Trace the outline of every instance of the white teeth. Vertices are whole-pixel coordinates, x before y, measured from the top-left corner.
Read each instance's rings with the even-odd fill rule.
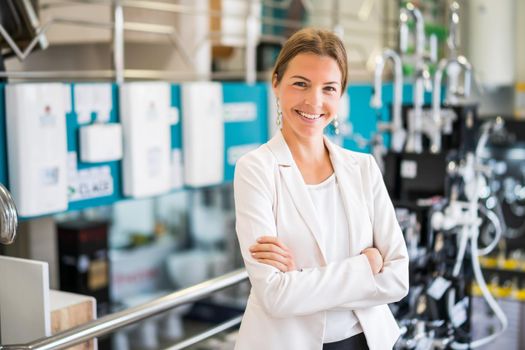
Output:
[[[296,110],[300,115],[308,119],[314,120],[320,118],[321,116],[321,114],[310,114],[297,110]]]

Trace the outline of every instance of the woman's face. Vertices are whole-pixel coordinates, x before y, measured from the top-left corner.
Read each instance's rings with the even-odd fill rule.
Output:
[[[283,116],[282,131],[285,135],[291,132],[300,137],[306,137],[319,136],[323,134],[323,130],[332,120],[336,114],[341,94],[341,84],[342,74],[337,63],[333,58],[309,53],[302,53],[294,57],[289,63],[279,84],[274,79],[273,88],[276,97],[279,101]]]

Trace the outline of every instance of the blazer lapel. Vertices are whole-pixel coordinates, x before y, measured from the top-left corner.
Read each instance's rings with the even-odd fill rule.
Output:
[[[362,180],[357,161],[352,157],[343,157],[340,150],[325,136],[325,144],[329,150],[332,163],[335,172],[342,198],[345,211],[347,215],[347,219],[350,236],[350,242],[352,246],[353,225],[350,218],[359,218],[355,213],[361,213],[364,211],[358,206],[365,202],[358,200],[362,195],[361,188]]]
[[[325,264],[326,264],[325,248],[321,236],[322,231],[318,220],[314,205],[309,194],[303,178],[281,133],[279,131],[268,144],[272,152],[277,159],[280,173],[286,187],[289,191],[295,206],[298,211],[310,230],[320,250]]]

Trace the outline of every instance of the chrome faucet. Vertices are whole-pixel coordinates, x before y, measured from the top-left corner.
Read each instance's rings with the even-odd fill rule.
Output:
[[[450,6],[449,29],[449,35],[447,39],[447,45],[449,49],[449,62],[445,68],[447,72],[447,103],[452,104],[457,104],[459,97],[467,98],[470,94],[470,91],[472,79],[472,67],[465,57],[458,55],[459,37],[458,31],[459,29],[459,12],[460,6],[455,0]],[[463,91],[459,88],[458,79],[462,67],[464,72]]]
[[[460,99],[464,99],[470,97],[472,74],[472,67],[469,61],[463,56],[457,53],[458,44],[459,10],[459,5],[455,0],[450,7],[450,16],[449,35],[447,39],[447,44],[449,48],[449,58],[440,60],[434,76],[434,87],[432,99],[432,119],[437,131],[431,139],[432,144],[431,149],[436,152],[439,152],[441,148],[441,134],[443,126],[443,120],[441,110],[441,88],[443,73],[447,71],[447,85],[446,104],[451,105],[457,105]],[[458,80],[461,71],[463,71],[463,89],[461,89]]]
[[[459,13],[460,5],[454,0],[449,7],[449,34],[447,38],[447,45],[449,48],[451,57],[457,57],[457,49],[459,46],[459,33],[458,35],[459,27]]]
[[[470,63],[465,57],[461,55],[455,58],[443,59],[440,61],[434,77],[433,104],[433,117],[435,122],[439,122],[440,112],[441,88],[443,72],[449,69],[453,65],[457,65],[464,72],[463,89],[458,88],[457,81],[453,82],[449,80],[447,83],[447,92],[446,103],[452,105],[457,104],[458,97],[465,98],[470,96],[472,73],[472,67]]]
[[[9,192],[1,183],[0,186],[0,244],[7,245],[11,244],[15,239],[17,231],[18,219],[16,207],[14,201]]]
[[[419,9],[417,9],[410,1],[406,6],[400,9],[400,50],[403,54],[407,52],[408,46],[408,22],[409,16],[413,17],[416,23],[416,59],[419,60],[423,58],[424,52],[425,42],[424,21],[423,17]]]
[[[400,10],[400,51],[405,54],[408,48],[408,22],[409,16],[413,17],[416,23],[416,33],[415,64],[416,72],[413,93],[413,106],[414,104],[413,114],[409,114],[408,123],[409,130],[406,147],[406,151],[420,153],[422,152],[422,119],[424,99],[424,90],[428,91],[432,89],[429,69],[425,62],[425,43],[424,20],[420,11],[410,2]]]
[[[414,107],[412,113],[409,112],[407,119],[409,128],[406,146],[406,150],[409,152],[421,153],[423,150],[422,136],[423,124],[423,113],[424,97],[425,91],[432,91],[431,74],[428,65],[424,62],[418,65],[416,72],[413,91],[413,105]]]
[[[434,88],[432,98],[432,120],[436,129],[436,134],[431,139],[432,144],[431,148],[433,152],[439,152],[441,149],[441,134],[443,126],[443,122],[441,114],[441,89],[442,79],[444,71],[456,71],[458,67],[464,72],[463,87],[462,91],[458,86],[457,77],[458,72],[454,72],[455,76],[454,78],[449,77],[447,84],[446,104],[451,105],[458,105],[458,97],[466,98],[470,95],[470,91],[472,71],[472,66],[464,56],[458,56],[458,57],[446,59],[442,59],[439,64],[434,76]]]
[[[374,94],[371,100],[371,106],[376,109],[381,109],[383,105],[382,100],[382,77],[386,61],[389,59],[392,60],[394,67],[394,82],[392,114],[392,122],[387,124],[383,123],[379,123],[379,132],[390,130],[392,134],[392,149],[396,152],[401,152],[403,149],[406,133],[402,125],[402,120],[401,116],[402,108],[403,79],[402,64],[401,59],[395,51],[390,49],[385,49],[381,55],[376,56],[375,62],[374,79]]]

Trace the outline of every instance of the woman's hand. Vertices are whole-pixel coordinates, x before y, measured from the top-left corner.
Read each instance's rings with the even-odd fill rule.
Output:
[[[283,272],[293,271],[296,270],[295,262],[292,254],[289,248],[284,245],[277,237],[271,236],[263,236],[257,239],[257,243],[249,248],[252,255],[258,262],[273,266]]]
[[[370,265],[372,269],[373,275],[378,274],[381,270],[383,266],[383,258],[377,248],[371,247],[372,248],[367,248],[362,251],[361,253],[365,255],[368,259]]]

